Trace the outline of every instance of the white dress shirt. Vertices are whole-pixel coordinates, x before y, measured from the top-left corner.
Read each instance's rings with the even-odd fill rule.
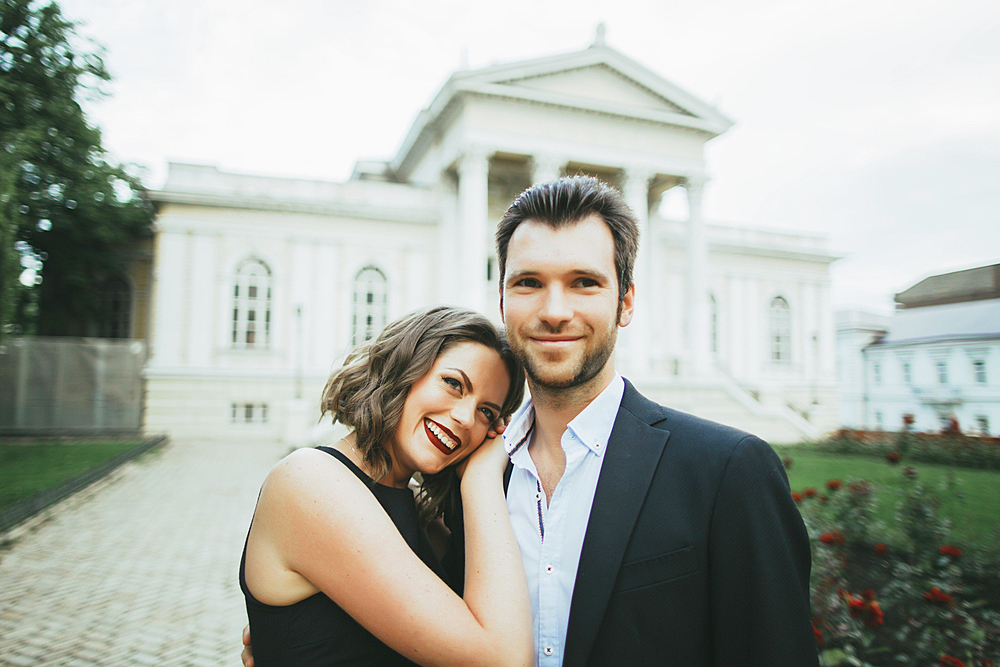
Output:
[[[524,564],[532,605],[537,667],[558,666],[562,664],[571,602],[582,547],[606,448],[624,392],[624,381],[617,373],[609,386],[569,423],[561,438],[561,444],[566,456],[565,470],[548,505],[535,465],[529,453],[535,414],[530,400],[515,414],[504,435],[506,447],[514,466],[507,492],[507,503]]]

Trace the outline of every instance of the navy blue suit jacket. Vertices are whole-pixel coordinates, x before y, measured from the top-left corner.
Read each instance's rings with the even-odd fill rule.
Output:
[[[658,405],[642,396],[626,379],[625,390],[607,448],[584,541],[570,611],[564,661],[565,667],[608,667],[646,665],[689,667],[814,667],[819,664],[809,608],[810,547],[804,524],[792,499],[784,469],[776,454],[764,441],[747,433]]]

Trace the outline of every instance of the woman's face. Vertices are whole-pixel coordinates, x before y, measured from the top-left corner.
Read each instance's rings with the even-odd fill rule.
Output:
[[[429,371],[412,385],[407,395],[402,415],[389,449],[393,462],[391,475],[396,486],[405,486],[413,472],[435,473],[465,458],[484,442],[489,426],[500,416],[500,410],[508,391],[510,380],[506,367],[497,351],[478,343],[462,342],[453,345],[439,355]]]

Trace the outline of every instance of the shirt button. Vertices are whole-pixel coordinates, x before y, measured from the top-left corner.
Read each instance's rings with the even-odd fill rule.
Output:
[[[550,574],[553,573],[554,569],[552,565],[547,565],[545,568],[546,573]]]
[[[544,647],[543,652],[546,656],[550,656],[552,655],[554,651],[553,647],[549,646],[545,646],[547,647]]]
[[[541,493],[536,493],[535,495],[535,499],[537,500],[541,500]]]

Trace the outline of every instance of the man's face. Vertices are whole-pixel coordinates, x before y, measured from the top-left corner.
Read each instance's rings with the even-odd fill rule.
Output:
[[[614,375],[613,353],[618,327],[627,325],[632,318],[634,287],[629,287],[619,313],[618,284],[614,260],[614,242],[609,227],[596,213],[559,229],[529,219],[517,227],[509,241],[504,282],[501,286],[501,312],[512,348],[525,367],[532,388],[564,389],[579,386],[594,380],[603,387]]]

